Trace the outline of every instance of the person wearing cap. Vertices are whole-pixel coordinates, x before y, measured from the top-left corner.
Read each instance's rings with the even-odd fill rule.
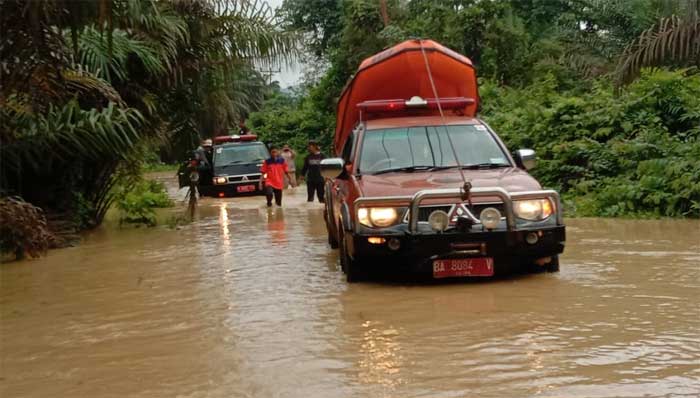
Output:
[[[297,185],[296,180],[296,176],[295,161],[296,153],[291,149],[289,145],[285,144],[282,149],[281,155],[285,160],[288,166],[289,174],[285,179],[284,183],[284,187],[286,190],[290,184],[293,188]]]
[[[321,174],[320,167],[320,163],[325,157],[321,152],[318,143],[314,141],[309,141],[308,146],[309,155],[305,159],[303,167],[300,175],[305,176],[307,185],[307,202],[313,202],[315,193],[320,203],[324,203],[324,180]]]
[[[195,150],[195,158],[199,161],[200,167],[210,168],[210,157],[209,153],[211,153],[212,149],[212,139],[205,139],[200,142],[200,146]]]

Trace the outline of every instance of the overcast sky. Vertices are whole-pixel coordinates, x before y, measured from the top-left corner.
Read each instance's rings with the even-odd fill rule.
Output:
[[[290,67],[282,66],[280,72],[274,73],[272,80],[276,80],[280,82],[280,86],[284,88],[294,85],[299,82],[299,80],[302,74],[302,69],[301,65],[294,65]],[[269,5],[274,8],[281,6],[284,0],[266,0]]]

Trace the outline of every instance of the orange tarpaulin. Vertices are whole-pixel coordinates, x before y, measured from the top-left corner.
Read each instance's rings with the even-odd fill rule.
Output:
[[[337,154],[341,153],[343,145],[360,118],[360,113],[357,104],[368,100],[409,99],[414,96],[425,98],[435,98],[422,52],[421,45],[425,52],[439,98],[458,97],[473,98],[474,102],[465,106],[464,115],[475,116],[478,105],[478,91],[475,71],[470,59],[447,48],[431,40],[408,40],[364,60],[360,65],[356,74],[348,83],[342,93],[337,108],[334,147]],[[440,115],[436,109],[434,113]]]

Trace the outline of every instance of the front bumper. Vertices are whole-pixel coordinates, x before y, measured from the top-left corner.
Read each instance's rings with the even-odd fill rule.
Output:
[[[413,273],[432,273],[432,262],[437,259],[480,257],[493,257],[496,273],[511,272],[531,264],[537,259],[555,256],[564,252],[565,234],[564,225],[537,229],[518,231],[455,232],[438,234],[404,235],[383,236],[385,242],[378,244],[369,243],[369,238],[382,236],[375,234],[353,234],[349,237],[352,248],[353,257],[360,262],[376,267],[392,266]],[[538,234],[538,241],[532,244],[525,241],[528,233]],[[392,239],[394,244],[398,243],[398,249],[393,248],[388,244]]]
[[[208,188],[203,194],[209,196],[228,196],[248,194],[258,194],[262,192],[259,188],[261,174],[248,174],[246,175],[218,176],[214,176],[213,179],[215,183]],[[227,182],[220,184],[215,182],[217,178],[225,178]],[[239,187],[248,187],[243,191],[239,190]]]
[[[433,261],[437,259],[480,257],[493,257],[496,273],[509,272],[521,267],[528,267],[536,260],[555,256],[563,252],[565,243],[565,227],[563,223],[559,194],[550,190],[510,193],[500,188],[475,188],[469,192],[471,197],[497,197],[504,203],[505,215],[498,228],[486,230],[473,215],[469,215],[473,225],[464,229],[452,228],[444,232],[437,232],[418,220],[419,209],[422,201],[437,199],[453,200],[464,196],[460,189],[446,189],[421,191],[409,198],[360,198],[354,202],[355,212],[359,207],[379,205],[405,200],[410,212],[407,223],[384,229],[371,229],[355,223],[353,232],[346,236],[349,255],[362,263],[372,263],[391,264],[412,272],[432,272]],[[516,218],[512,209],[513,200],[548,198],[556,204],[556,214],[540,222],[530,222]],[[534,234],[538,239],[525,239]],[[370,238],[374,238],[375,243],[370,243]]]

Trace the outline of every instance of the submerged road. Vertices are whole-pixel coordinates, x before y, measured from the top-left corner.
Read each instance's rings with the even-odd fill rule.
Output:
[[[337,254],[327,246],[320,204],[307,204],[301,188],[285,197],[285,208],[266,211],[261,197],[201,200],[198,221],[177,229],[169,227],[119,229],[109,224],[89,234],[78,247],[51,251],[46,258],[0,265],[0,397],[545,397],[700,397],[700,221],[645,221],[606,219],[568,219],[568,244],[559,273],[517,276],[503,280],[439,284],[375,282],[347,285],[339,268]]]

